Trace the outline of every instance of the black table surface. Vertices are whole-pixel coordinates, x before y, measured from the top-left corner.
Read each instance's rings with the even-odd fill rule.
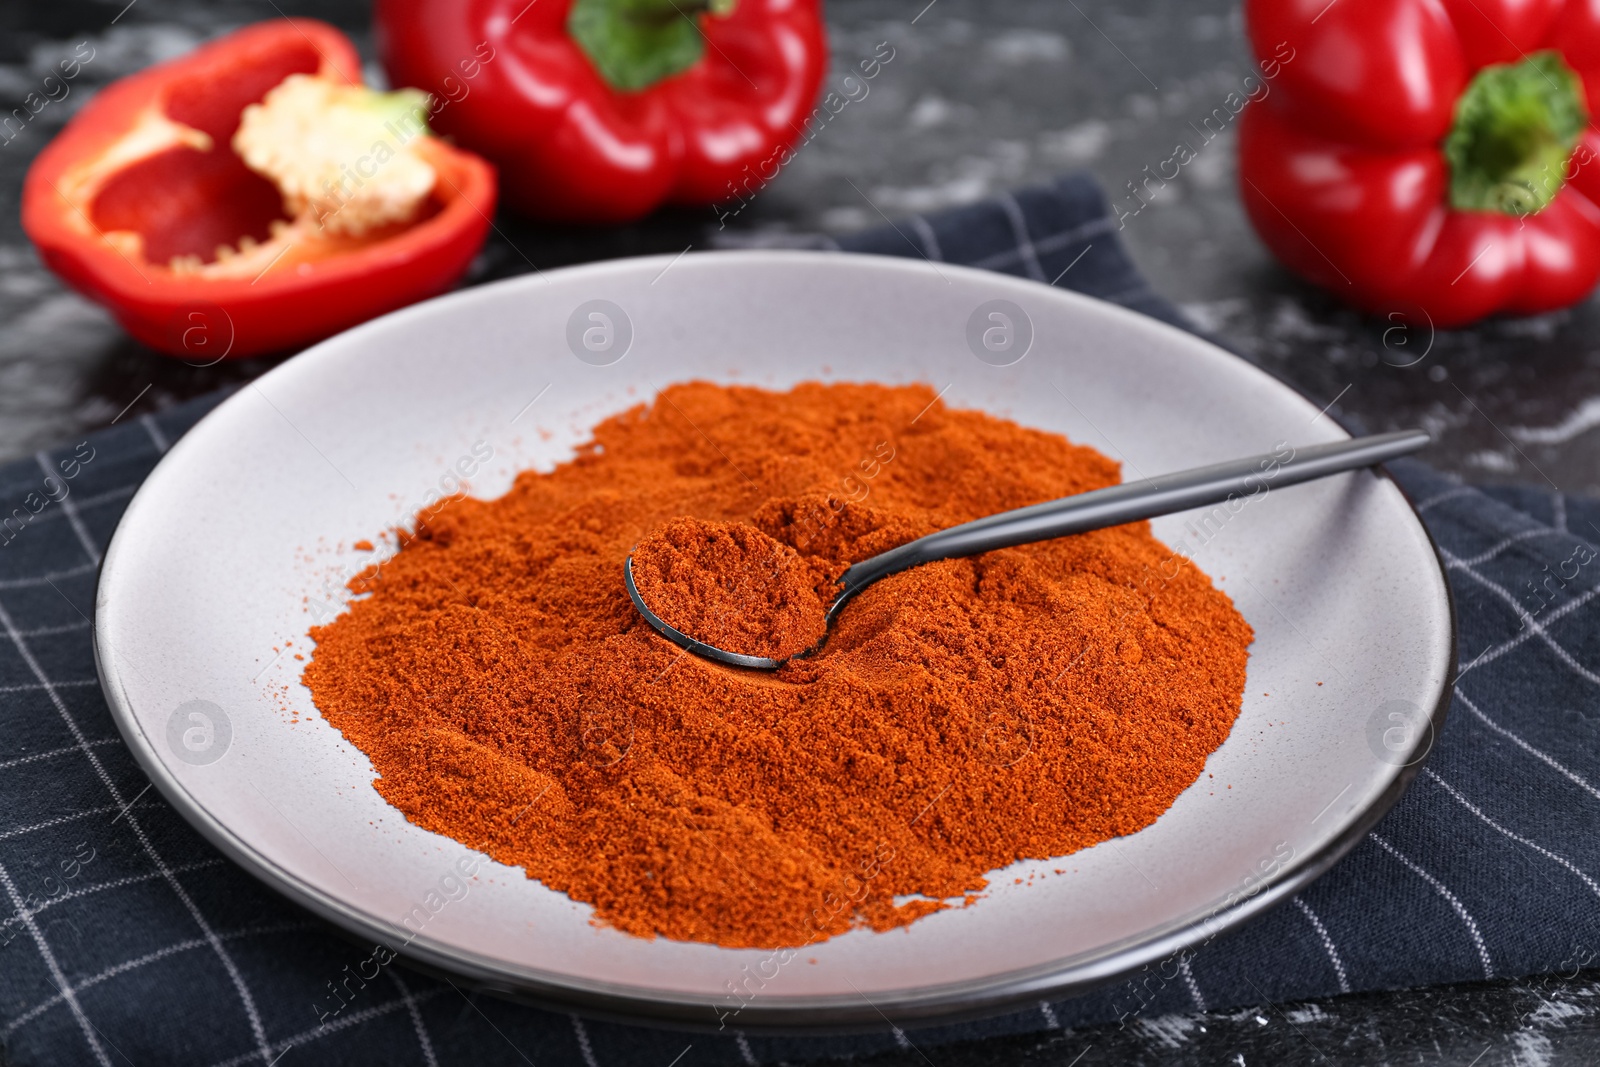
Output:
[[[1159,163],[1251,73],[1239,9],[1227,0],[833,0],[826,9],[837,77],[885,40],[896,54],[869,90],[813,140],[751,206],[720,227],[712,210],[666,212],[635,226],[604,230],[544,228],[503,216],[468,283],[599,258],[722,247],[794,234],[849,232],[904,214],[938,209],[1079,168],[1095,173],[1114,203],[1131,210],[1130,185]],[[1600,301],[1536,318],[1493,320],[1470,329],[1438,332],[1355,314],[1276,267],[1248,226],[1235,191],[1235,139],[1230,128],[1201,148],[1197,158],[1126,223],[1121,235],[1152,284],[1209,329],[1321,404],[1335,401],[1374,431],[1422,425],[1438,438],[1429,462],[1476,482],[1529,482],[1573,492],[1600,492]],[[17,221],[22,178],[32,158],[95,88],[237,25],[289,13],[336,22],[372,57],[367,3],[276,0],[8,0],[0,6],[0,107],[8,114],[61,56],[86,39],[96,50],[67,97],[49,105],[0,149],[0,458],[25,456],[131,412],[151,411],[262,373],[284,357],[194,367],[157,356],[127,338],[104,311],[68,291],[43,269]],[[1600,1064],[1600,972],[1591,971],[1142,1020],[1135,1024],[890,1054],[870,1062],[884,1064],[1457,1064],[1467,1067]]]

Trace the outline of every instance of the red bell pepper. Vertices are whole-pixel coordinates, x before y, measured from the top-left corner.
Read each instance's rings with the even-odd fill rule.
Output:
[[[1600,3],[1571,0],[1246,0],[1249,36],[1258,57],[1272,56],[1285,42],[1292,50],[1266,100],[1245,110],[1240,126],[1240,190],[1249,217],[1266,245],[1296,273],[1369,311],[1429,320],[1440,327],[1464,324],[1497,311],[1536,314],[1582,300],[1600,275],[1600,134],[1589,122],[1600,105]]]
[[[709,204],[729,199],[764,164],[774,170],[803,132],[828,60],[819,0],[380,0],[374,10],[379,51],[393,85],[414,86],[434,94],[436,127],[497,164],[508,203],[530,217],[565,222],[618,222],[639,218],[664,203]]]
[[[253,25],[102,89],[40,154],[25,177],[21,220],[48,267],[88,296],[107,306],[130,333],[150,347],[193,359],[234,358],[298,346],[445,289],[465,270],[486,236],[496,199],[495,176],[487,162],[432,137],[421,120],[427,108],[423,94],[380,94],[361,86],[360,61],[349,40],[326,23],[295,19]]]

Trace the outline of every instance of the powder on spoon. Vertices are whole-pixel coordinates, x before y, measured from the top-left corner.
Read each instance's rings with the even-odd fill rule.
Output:
[[[982,412],[947,408],[928,387],[806,383],[786,392],[692,382],[603,421],[572,459],[547,472],[525,471],[499,500],[456,499],[434,509],[395,555],[351,581],[360,596],[331,624],[314,629],[315,652],[302,677],[322,715],[372,761],[377,791],[412,822],[480,850],[592,908],[594,921],[634,935],[766,949],[809,944],[862,926],[884,931],[977,899],[991,873],[1022,859],[1059,857],[1151,825],[1194,783],[1240,710],[1251,630],[1222,591],[1143,522],[916,567],[871,585],[843,610],[822,650],[771,672],[735,669],[685,653],[646,624],[625,591],[622,565],[643,535],[677,517],[750,525],[830,573],[919,536],[987,515],[1117,483],[1118,465],[1096,451]]]
[[[678,518],[655,529],[638,543],[630,556],[633,580],[644,603],[664,622],[693,639],[728,652],[782,660],[815,646],[827,632],[826,611],[834,592],[832,568],[800,554],[749,524]]]

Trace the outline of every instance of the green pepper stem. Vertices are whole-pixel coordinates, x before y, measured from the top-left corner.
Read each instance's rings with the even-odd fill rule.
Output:
[[[1450,206],[1462,211],[1492,211],[1520,217],[1546,208],[1565,184],[1568,163],[1576,141],[1588,124],[1581,80],[1555,51],[1542,51],[1514,64],[1494,64],[1479,71],[1457,102],[1453,126],[1440,147],[1450,168]]]
[[[724,17],[732,11],[736,0],[576,0],[569,14],[566,29],[606,82],[622,92],[638,91],[692,67],[704,54],[704,38],[698,21],[704,16]]]

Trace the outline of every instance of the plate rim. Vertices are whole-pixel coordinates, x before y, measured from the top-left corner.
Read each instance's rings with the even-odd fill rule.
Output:
[[[1441,552],[1411,496],[1383,464],[1373,472],[1394,486],[1430,548],[1443,590],[1448,646],[1446,669],[1429,716],[1431,730],[1421,737],[1390,782],[1327,843],[1258,883],[1243,899],[1072,957],[976,979],[898,989],[876,994],[872,1001],[846,995],[756,996],[734,1013],[737,1031],[780,1033],[882,1029],[890,1011],[896,1020],[930,1025],[993,1016],[1020,1005],[1080,995],[1220,935],[1286,901],[1345,857],[1396,804],[1424,766],[1446,719],[1459,666],[1459,628],[1454,594]],[[612,982],[557,977],[530,966],[517,966],[388,925],[283,869],[209,812],[166,767],[121,690],[121,675],[102,640],[101,605],[125,529],[149,487],[192,437],[186,432],[145,477],[118,521],[97,573],[91,627],[97,675],[112,718],[140,767],[179,814],[208,841],[260,882],[332,924],[340,934],[383,943],[402,959],[426,971],[469,978],[479,989],[536,1005],[637,1024],[644,1021],[694,1030],[721,1030],[727,1025],[711,998]],[[330,345],[396,319],[420,315],[495,291],[533,285],[553,276],[632,271],[679,260],[683,253],[617,258],[561,267],[538,276],[522,275],[456,291],[391,312],[317,343],[254,380],[259,383],[290,373]],[[1210,349],[1311,404],[1298,388],[1204,336],[1097,297],[982,268],[941,263],[938,270],[1094,310]],[[826,250],[740,249],[699,252],[693,258],[811,265],[847,259],[878,269],[913,271],[922,267],[914,258]],[[219,417],[244,398],[242,388],[208,411],[195,426]]]

